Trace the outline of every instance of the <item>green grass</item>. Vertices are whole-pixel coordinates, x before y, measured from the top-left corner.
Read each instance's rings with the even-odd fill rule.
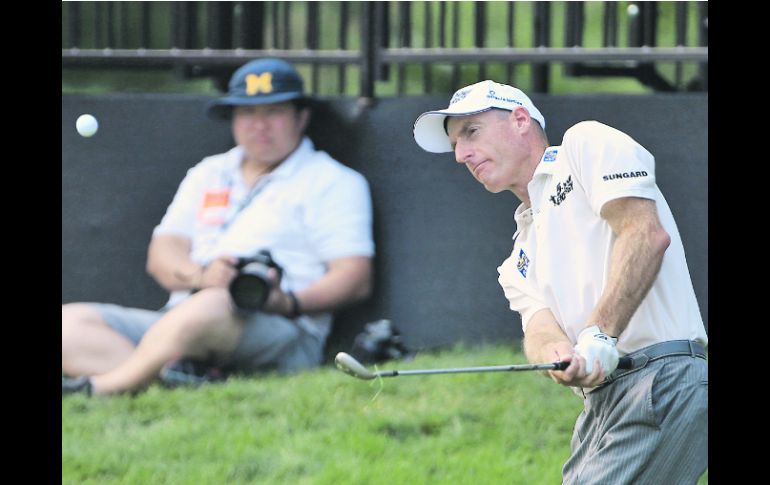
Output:
[[[168,390],[155,385],[140,395],[92,398],[70,396],[62,399],[62,484],[327,484],[331,485],[420,484],[559,484],[561,466],[568,456],[572,425],[583,404],[572,392],[535,373],[508,374],[502,373],[443,375],[361,381],[348,376],[329,366],[290,376],[269,375],[258,378],[241,378],[196,389]],[[445,351],[420,355],[412,362],[394,362],[386,366],[400,369],[486,365],[525,362],[519,349],[505,346],[459,347]],[[709,483],[707,471],[698,484]]]

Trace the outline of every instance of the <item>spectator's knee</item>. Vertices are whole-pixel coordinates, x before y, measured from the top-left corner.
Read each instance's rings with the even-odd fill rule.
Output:
[[[227,289],[213,287],[201,290],[167,314],[166,318],[173,323],[171,327],[175,340],[186,345],[194,345],[202,339],[205,340],[223,335],[229,335],[237,325],[237,318],[234,312],[234,305]]]
[[[81,303],[62,304],[62,328],[63,336],[66,331],[77,331],[84,325],[92,325],[102,322],[101,314],[89,305]]]
[[[62,348],[62,368],[64,369],[67,362],[82,349],[83,342],[87,342],[92,334],[91,331],[97,326],[102,325],[106,326],[99,312],[87,304],[80,303],[62,304]]]
[[[199,290],[194,296],[195,298],[204,299],[213,303],[213,304],[230,305],[232,302],[228,289],[219,287],[210,287]]]

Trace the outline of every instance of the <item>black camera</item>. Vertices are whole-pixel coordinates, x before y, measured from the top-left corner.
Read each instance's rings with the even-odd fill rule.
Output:
[[[254,257],[240,258],[236,265],[238,273],[230,284],[229,289],[230,294],[236,306],[240,309],[248,311],[255,311],[261,309],[267,299],[272,288],[268,275],[269,268],[274,268],[278,271],[279,279],[283,272],[282,268],[274,261],[268,250],[261,250]]]

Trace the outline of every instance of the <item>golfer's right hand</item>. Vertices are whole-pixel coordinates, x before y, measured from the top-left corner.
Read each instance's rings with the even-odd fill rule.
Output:
[[[601,366],[593,366],[593,370],[590,373],[586,371],[586,360],[579,354],[573,351],[572,347],[568,345],[556,352],[557,361],[569,362],[570,365],[562,371],[547,371],[554,381],[562,385],[569,387],[595,387],[604,380],[605,375]]]

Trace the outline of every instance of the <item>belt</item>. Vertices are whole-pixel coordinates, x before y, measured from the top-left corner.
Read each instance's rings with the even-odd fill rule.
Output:
[[[687,340],[675,340],[662,342],[641,349],[627,355],[621,359],[628,361],[626,368],[618,369],[608,376],[601,385],[605,385],[635,370],[645,367],[648,363],[664,357],[675,356],[689,356],[693,358],[697,358],[706,359],[706,352],[704,346],[698,342]]]

